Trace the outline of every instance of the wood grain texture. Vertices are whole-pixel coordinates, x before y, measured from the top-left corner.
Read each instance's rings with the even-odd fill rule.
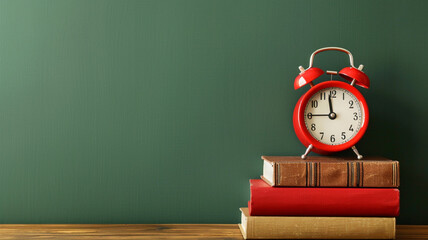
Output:
[[[75,240],[80,239],[136,239],[242,239],[242,237],[237,224],[89,224],[32,224],[28,225],[24,224],[18,225],[13,224],[11,225],[0,225],[0,239],[53,239],[66,240],[71,239]]]
[[[396,230],[396,239],[402,240],[413,239],[428,239],[428,225],[397,225]]]
[[[220,239],[226,240],[243,239],[237,224],[4,224],[0,226],[0,239],[39,239],[76,240],[91,239],[95,240],[124,239],[128,240],[137,239]],[[402,225],[397,227],[397,240],[424,239],[428,239],[428,225]]]

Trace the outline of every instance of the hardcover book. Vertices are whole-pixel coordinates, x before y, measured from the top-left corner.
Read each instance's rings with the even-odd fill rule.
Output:
[[[241,223],[239,226],[244,239],[391,239],[395,238],[395,218],[391,217],[306,217],[284,216],[250,216],[249,212],[247,208],[240,208],[241,212]]]
[[[343,158],[331,157],[310,157],[303,161],[300,157],[278,156],[261,156],[264,161],[262,179],[272,186],[295,187],[363,187],[386,188],[395,188],[399,186],[399,162],[379,157],[362,160],[355,160]]]
[[[296,187],[272,187],[262,180],[259,179],[255,180],[250,180],[250,188],[251,194],[249,204],[249,212],[251,216],[370,216],[395,217],[399,215],[399,190],[394,188],[318,188]]]

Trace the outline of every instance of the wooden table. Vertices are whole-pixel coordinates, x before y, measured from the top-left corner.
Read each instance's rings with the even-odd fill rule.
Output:
[[[0,239],[55,239],[60,240],[71,239],[75,240],[88,239],[94,240],[107,239],[124,239],[128,240],[141,239],[221,239],[225,240],[242,239],[242,237],[237,224],[112,224],[24,224],[0,224]],[[408,239],[428,239],[428,225],[402,225],[397,227],[397,239],[401,240]]]

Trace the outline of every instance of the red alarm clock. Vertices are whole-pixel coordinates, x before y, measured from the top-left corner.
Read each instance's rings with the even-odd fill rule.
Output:
[[[354,66],[352,54],[347,50],[339,47],[327,47],[316,50],[310,57],[309,67],[305,70],[301,65],[299,68],[301,72],[296,78],[294,84],[294,88],[297,89],[305,85],[309,84],[311,87],[298,101],[294,110],[293,119],[294,129],[298,138],[307,149],[301,157],[305,159],[308,153],[312,151],[321,154],[328,154],[352,148],[358,159],[364,158],[359,153],[355,145],[363,136],[368,126],[369,114],[367,103],[362,94],[358,91],[354,85],[366,88],[369,88],[370,82],[366,74],[362,72],[363,64],[356,68]],[[351,83],[334,80],[327,81],[314,85],[312,81],[324,74],[323,70],[312,66],[315,55],[321,52],[330,50],[340,51],[349,54],[350,63],[350,67],[346,67],[337,73],[337,71],[326,71],[333,79],[333,75],[338,75]]]

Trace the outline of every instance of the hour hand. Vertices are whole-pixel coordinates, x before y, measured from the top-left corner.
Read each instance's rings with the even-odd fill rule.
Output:
[[[310,120],[313,116],[328,116],[331,114],[316,114],[308,113],[307,116]]]
[[[336,113],[332,112],[328,114],[316,114],[308,113],[307,116],[308,119],[312,119],[313,116],[326,116],[330,118],[332,120],[333,120],[337,117]]]

